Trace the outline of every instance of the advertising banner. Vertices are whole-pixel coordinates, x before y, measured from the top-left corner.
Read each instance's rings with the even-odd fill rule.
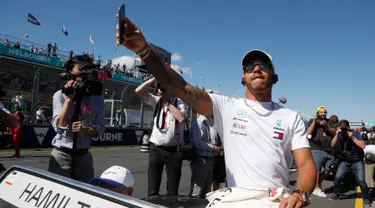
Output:
[[[150,133],[150,129],[134,129],[112,128],[106,128],[104,134],[99,137],[92,138],[92,146],[119,146],[136,145],[140,145],[143,135]],[[21,148],[46,148],[51,147],[52,140],[56,134],[54,130],[51,126],[33,125],[23,125],[23,129],[22,127],[23,134],[21,138]],[[4,132],[0,132],[0,148],[12,147],[13,145],[12,133]]]
[[[133,83],[131,84],[139,85],[143,83],[144,81],[144,80],[139,78],[128,76],[128,75],[116,72],[112,72],[112,79],[123,82]]]
[[[13,57],[19,59],[35,62],[52,66],[61,68],[62,66],[63,68],[63,64],[60,58],[56,58],[48,56],[47,55],[34,53],[20,48],[16,48],[11,46],[7,46],[3,44],[0,44],[0,54],[6,56]]]

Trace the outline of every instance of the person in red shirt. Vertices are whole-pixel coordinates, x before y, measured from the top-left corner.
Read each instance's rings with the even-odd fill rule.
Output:
[[[22,123],[24,119],[24,118],[23,114],[19,111],[16,111],[15,115],[17,118],[18,124],[19,124],[17,128],[10,128],[7,130],[13,133],[13,138],[15,145],[14,144],[15,153],[12,157],[20,158],[20,139],[22,135]]]

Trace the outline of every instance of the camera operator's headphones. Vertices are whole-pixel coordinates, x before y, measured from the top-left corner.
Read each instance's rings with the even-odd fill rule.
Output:
[[[272,74],[272,84],[276,84],[277,83],[279,79],[277,74]],[[243,79],[245,78],[242,78],[241,83],[244,87],[246,83],[247,82]]]

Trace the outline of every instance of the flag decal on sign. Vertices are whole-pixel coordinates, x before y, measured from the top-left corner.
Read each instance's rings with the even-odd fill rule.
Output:
[[[284,129],[277,127],[273,127],[274,132],[273,137],[275,139],[283,140],[284,138]]]

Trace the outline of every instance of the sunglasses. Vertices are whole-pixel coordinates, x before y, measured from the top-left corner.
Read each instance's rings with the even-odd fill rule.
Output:
[[[248,73],[252,73],[257,65],[259,66],[262,71],[269,72],[273,71],[273,66],[270,62],[258,61],[253,61],[244,66],[243,67],[244,72]]]

